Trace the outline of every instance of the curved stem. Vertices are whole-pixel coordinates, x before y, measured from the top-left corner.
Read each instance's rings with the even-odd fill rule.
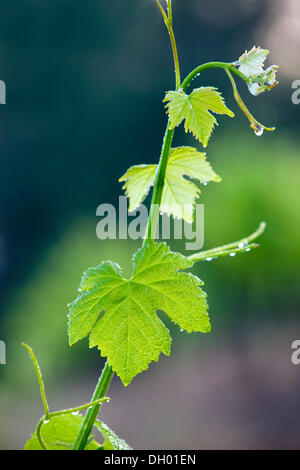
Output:
[[[73,446],[73,450],[83,450],[85,447],[93,427],[101,406],[101,402],[99,404],[88,409],[81,426],[75,442]],[[111,381],[114,374],[111,366],[106,362],[100,377],[92,398],[92,402],[96,401],[99,399],[103,398],[107,391]]]
[[[158,8],[161,13],[165,23],[167,24],[168,20],[168,18],[162,6],[161,5],[159,0],[154,0]]]
[[[42,427],[47,422],[53,417],[58,416],[74,413],[90,408],[102,403],[110,401],[110,398],[106,397],[104,397],[104,398],[96,400],[92,402],[73,408],[58,411],[52,412],[50,412],[46,418],[45,414],[39,421],[37,426],[36,431],[37,438],[43,450],[49,450],[46,445],[44,441],[41,433]]]
[[[202,261],[211,261],[216,258],[227,256],[234,256],[241,253],[249,252],[253,249],[259,247],[259,244],[254,243],[241,247],[237,247],[229,249],[226,249],[222,247],[220,247],[210,250],[205,251],[188,256],[189,259],[195,262]]]
[[[99,399],[98,399],[89,403],[73,408],[51,412],[49,416],[50,418],[53,417],[68,414],[77,413],[80,411],[82,411],[110,401],[110,398],[106,397],[103,398]]]
[[[215,248],[197,253],[188,256],[189,259],[193,261],[210,261],[215,258],[229,255],[233,256],[238,253],[242,253],[250,251],[260,245],[254,243],[250,243],[259,237],[264,231],[266,227],[266,223],[262,221],[256,231],[247,237],[241,239],[235,242],[231,243]]]
[[[249,82],[249,78],[247,77],[243,74],[237,69],[236,69],[235,65],[231,63],[221,62],[208,62],[203,64],[202,64],[194,69],[184,80],[181,85],[182,90],[185,91],[189,87],[191,83],[199,74],[205,70],[216,68],[218,68],[222,69],[226,71],[228,70],[238,76],[246,82]]]
[[[22,346],[28,351],[34,365],[39,384],[42,400],[45,412],[45,416],[47,420],[49,417],[49,408],[46,395],[43,379],[41,371],[36,357],[31,347],[26,344],[27,343],[22,343]]]
[[[43,450],[48,450],[48,449],[43,439],[41,432],[42,427],[44,423],[45,417],[46,416],[43,416],[38,423],[36,430],[36,432],[37,438]]]
[[[250,112],[241,98],[237,89],[237,87],[234,79],[231,73],[231,70],[227,69],[226,68],[226,72],[230,80],[233,89],[234,97],[243,113],[245,114],[250,123],[251,128],[255,131],[256,135],[260,135],[262,134],[264,129],[268,131],[274,131],[275,129],[274,127],[270,128],[266,127],[257,121]]]

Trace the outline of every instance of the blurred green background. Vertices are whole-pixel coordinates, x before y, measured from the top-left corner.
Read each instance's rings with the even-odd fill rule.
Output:
[[[82,271],[106,259],[117,260],[129,273],[132,255],[141,243],[130,241],[101,241],[96,238],[96,207],[103,202],[116,204],[122,192],[118,179],[132,163],[156,163],[167,118],[162,103],[165,91],[174,88],[173,66],[167,34],[153,0],[84,1],[70,0],[1,0],[0,5],[2,24],[0,34],[0,77],[7,85],[7,104],[0,107],[0,292],[0,338],[7,344],[7,365],[0,365],[0,449],[21,448],[33,430],[42,412],[37,384],[29,358],[20,345],[22,341],[29,343],[38,355],[45,379],[52,408],[67,407],[88,401],[103,364],[96,349],[89,350],[87,340],[69,348],[66,333],[66,304],[75,297]],[[208,158],[224,181],[206,186],[199,201],[205,204],[205,248],[235,240],[252,232],[263,219],[268,225],[259,249],[249,254],[197,265],[195,271],[205,282],[213,329],[209,335],[187,334],[167,322],[174,335],[171,358],[164,357],[125,389],[116,377],[109,392],[113,402],[103,408],[103,418],[135,448],[195,449],[232,448],[300,448],[300,368],[291,363],[291,342],[300,338],[299,300],[300,231],[299,208],[299,106],[293,105],[291,83],[300,77],[300,4],[295,0],[174,0],[174,19],[183,76],[200,63],[212,60],[235,60],[255,43],[271,50],[268,64],[280,64],[280,86],[257,98],[251,97],[243,83],[238,84],[242,96],[259,121],[277,127],[276,132],[256,137],[234,102],[228,81],[222,71],[203,72],[194,85],[214,85],[223,91],[227,104],[236,114],[235,121],[219,116],[219,124],[207,149]],[[178,145],[196,145],[181,129],[175,139]]]

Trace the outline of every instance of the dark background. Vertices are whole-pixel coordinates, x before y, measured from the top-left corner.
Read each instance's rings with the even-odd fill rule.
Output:
[[[66,304],[75,297],[82,271],[108,257],[118,262],[129,272],[131,255],[141,243],[126,241],[101,241],[96,238],[96,207],[103,202],[116,204],[122,192],[118,179],[132,163],[157,163],[166,121],[162,100],[166,91],[174,87],[173,65],[166,31],[153,0],[82,1],[72,0],[0,0],[0,79],[6,82],[8,104],[0,106],[0,337],[7,344],[7,364],[0,367],[0,448],[21,448],[42,412],[32,365],[19,343],[26,341],[35,349],[43,369],[52,407],[67,407],[88,401],[103,363],[96,350],[89,350],[86,341],[69,349],[66,332]],[[299,304],[300,223],[299,218],[299,108],[291,102],[293,80],[300,79],[300,6],[298,0],[174,0],[174,22],[183,76],[200,63],[212,60],[235,61],[244,50],[258,44],[271,51],[266,63],[280,65],[280,85],[270,93],[253,98],[243,83],[237,83],[242,96],[258,120],[268,126],[277,126],[276,132],[256,137],[234,101],[226,75],[221,70],[203,73],[194,86],[213,85],[222,90],[227,104],[236,114],[235,121],[219,116],[219,124],[207,149],[208,158],[224,181],[204,187],[200,202],[205,203],[205,248],[235,240],[252,232],[262,219],[269,224],[258,251],[233,258],[198,264],[196,272],[205,281],[213,329],[210,335],[181,333],[169,324],[174,338],[172,356],[152,365],[149,371],[137,377],[126,390],[116,377],[109,394],[114,400],[102,410],[107,422],[136,448],[300,448],[300,368],[291,364],[291,342],[300,337]],[[182,130],[177,133],[176,145],[196,144]]]

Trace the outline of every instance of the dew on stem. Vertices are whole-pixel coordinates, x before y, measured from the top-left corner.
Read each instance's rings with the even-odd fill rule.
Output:
[[[251,124],[251,126],[254,130],[256,136],[262,136],[264,131],[264,130],[263,126],[256,124]]]

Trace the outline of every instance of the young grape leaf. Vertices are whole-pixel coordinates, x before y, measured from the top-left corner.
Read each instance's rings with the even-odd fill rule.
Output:
[[[76,438],[83,420],[83,416],[79,415],[66,414],[66,415],[53,416],[48,423],[43,424],[41,431],[41,434],[48,450],[71,450]],[[24,449],[27,450],[43,450],[37,437],[36,432],[34,432],[31,437],[26,443]],[[85,450],[97,450],[100,444],[98,443],[92,438],[85,447]]]
[[[214,171],[209,163],[206,159],[206,155],[197,151],[197,149],[190,147],[180,147],[171,150],[169,157],[166,171],[165,182],[160,209],[161,212],[179,219],[183,219],[189,223],[193,222],[193,209],[197,198],[201,192],[198,186],[191,181],[187,180],[184,176],[197,180],[201,183],[205,184],[211,181],[218,182],[222,180]],[[129,199],[129,212],[134,211],[143,201],[151,186],[154,185],[156,165],[140,165],[131,167],[118,181],[125,181],[124,188]]]
[[[239,59],[237,63],[239,66],[239,71],[245,75],[245,76],[250,78],[255,77],[260,75],[264,72],[263,67],[264,63],[269,52],[267,49],[262,49],[259,47],[254,46],[249,52],[245,51]]]
[[[132,449],[126,442],[126,441],[117,436],[107,425],[102,422],[98,420],[96,420],[95,425],[98,429],[104,438],[105,440],[102,446],[101,447],[102,450],[132,450]]]
[[[154,184],[155,176],[157,165],[137,165],[129,168],[126,173],[118,180],[121,182],[126,181],[122,189],[126,189],[126,194],[129,198],[129,212],[133,212],[143,201],[146,197],[149,191],[150,187]]]
[[[277,72],[279,67],[276,65],[272,65],[266,69],[260,76],[256,77],[252,77],[250,81],[247,84],[249,90],[252,95],[257,96],[267,90],[269,91],[273,88],[279,84],[276,77]]]
[[[154,184],[155,180],[155,176],[157,165],[134,165],[128,169],[124,175],[119,179],[119,182],[125,182],[123,186],[126,195],[129,199],[129,206],[128,211],[133,212],[136,208],[140,206],[146,197],[150,189]]]
[[[89,269],[83,276],[80,286],[81,293],[70,306],[69,315],[69,341],[71,345],[89,334],[90,347],[98,346],[102,356],[106,357],[113,369],[120,377],[124,385],[128,385],[135,376],[145,370],[152,361],[158,361],[160,353],[170,355],[171,338],[168,330],[157,315],[157,310],[163,310],[180,328],[190,332],[194,331],[209,332],[211,328],[207,312],[206,293],[201,289],[202,281],[194,275],[180,271],[191,267],[194,263],[179,253],[171,252],[165,243],[157,243],[150,239],[134,256],[134,270],[131,279],[125,279],[118,264],[107,261],[102,262],[98,267]]]
[[[170,129],[177,127],[185,119],[185,131],[190,132],[206,147],[214,128],[218,124],[216,119],[209,111],[219,114],[225,114],[234,118],[234,113],[227,108],[221,95],[214,87],[201,87],[197,89],[194,89],[190,95],[188,95],[182,91],[169,91],[166,95],[164,102],[168,102],[166,106],[170,121]]]

